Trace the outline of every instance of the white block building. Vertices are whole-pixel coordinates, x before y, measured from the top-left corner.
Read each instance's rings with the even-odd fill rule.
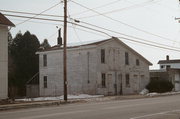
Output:
[[[3,99],[4,99],[8,98],[8,27],[10,26],[14,26],[14,24],[10,21],[2,14],[0,12],[0,100]]]
[[[68,90],[68,94],[97,94],[110,95],[131,94],[137,93],[140,91],[148,84],[149,80],[149,65],[153,65],[151,63],[138,53],[118,39],[113,37],[113,38],[87,44],[70,47],[68,47],[67,52],[67,70]],[[39,56],[39,68],[40,74],[39,78],[40,82],[40,96],[50,96],[63,95],[63,48],[57,45],[49,49],[38,51],[37,53]]]

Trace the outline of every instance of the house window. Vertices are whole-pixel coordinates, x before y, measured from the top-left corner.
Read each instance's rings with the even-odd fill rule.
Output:
[[[129,74],[126,74],[126,87],[130,87],[130,85]]]
[[[168,65],[167,64],[166,69],[170,69],[171,67],[172,66]]]
[[[101,63],[105,63],[105,49],[101,49]]]
[[[106,87],[106,74],[104,73],[101,74],[102,82],[102,87]]]
[[[47,88],[47,76],[44,76],[44,88]]]
[[[165,68],[164,67],[164,65],[161,65],[161,69]]]
[[[139,59],[136,59],[136,65],[139,66],[140,64]]]
[[[47,55],[45,53],[43,56],[43,66],[46,67],[47,65]]]
[[[126,51],[125,53],[125,64],[128,65],[129,65],[129,55]]]

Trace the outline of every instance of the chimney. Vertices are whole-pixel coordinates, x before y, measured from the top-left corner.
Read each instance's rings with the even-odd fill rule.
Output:
[[[166,58],[166,60],[169,60],[169,55],[167,55]]]
[[[57,45],[58,43],[61,47],[62,43],[61,31],[61,27],[58,31],[58,32]]]

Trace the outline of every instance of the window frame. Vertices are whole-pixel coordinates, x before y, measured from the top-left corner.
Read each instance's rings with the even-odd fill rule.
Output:
[[[127,74],[125,76],[126,87],[129,88],[130,88],[130,76],[131,75]]]
[[[140,62],[139,59],[136,59],[136,66],[140,66]]]
[[[102,88],[105,88],[106,86],[106,74],[105,73],[101,73],[101,82]]]
[[[127,52],[125,52],[125,65],[129,65],[129,53]]]
[[[47,67],[47,54],[43,54],[43,67]]]
[[[105,64],[105,49],[101,49],[101,63],[104,64]]]
[[[48,78],[49,77],[45,76],[43,78],[43,86],[44,88],[48,88]]]

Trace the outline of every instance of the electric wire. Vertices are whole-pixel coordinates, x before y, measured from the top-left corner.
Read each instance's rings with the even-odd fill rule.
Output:
[[[154,1],[152,0],[150,1],[149,1],[137,4],[129,6],[130,7],[126,7],[113,10],[101,13],[102,14],[104,15],[114,13],[121,11],[133,9],[146,6],[146,5],[150,5],[146,3],[148,3]],[[79,19],[84,19],[93,17],[100,16],[100,14],[95,14],[93,15],[86,16],[82,17],[77,18]],[[92,9],[93,9],[93,8],[92,7]]]
[[[26,20],[17,24],[16,25],[16,26],[24,23],[32,19],[33,18],[34,18],[43,13],[50,10],[60,4],[60,2],[56,4],[45,10],[44,10],[38,14],[34,16],[31,18],[29,18]]]
[[[146,41],[147,42],[156,44],[161,45],[168,47],[177,48],[175,49],[180,49],[179,47],[175,47],[163,44],[151,41],[146,40],[141,38],[130,35],[129,35],[119,32],[112,30],[102,27],[88,23],[83,21],[78,21],[87,25],[88,25],[98,28],[111,32],[122,35],[128,37],[129,37],[143,41]]]
[[[11,10],[4,10],[0,9],[1,12],[14,13],[18,14],[22,14],[33,15],[42,16],[55,17],[65,17],[63,16],[56,15],[44,14],[40,14],[29,12],[24,12]]]
[[[133,42],[141,43],[142,44],[151,46],[159,48],[164,49],[170,50],[177,51],[179,52],[180,50],[167,47],[162,46],[164,45],[160,46],[156,45],[148,43],[147,43],[140,41],[135,40],[128,38],[122,37],[118,37],[124,39],[131,41],[130,40]],[[94,31],[99,32],[108,36],[108,37],[112,37],[112,36],[105,32],[101,30],[96,30],[98,29],[91,28],[87,26],[80,25],[76,23],[70,22],[68,20],[68,23],[76,25],[80,27],[81,27]],[[31,19],[45,20],[50,21],[63,22],[63,20],[48,19],[42,18],[33,18]],[[9,15],[10,16],[21,17],[23,16],[12,15]],[[26,19],[27,17],[26,17],[24,15],[23,19],[25,17]],[[6,15],[9,16],[7,14],[4,15]],[[28,17],[29,18],[30,18],[32,17]]]
[[[100,13],[100,12],[97,11],[87,7],[72,0],[71,2],[72,2],[82,7],[90,10],[97,14],[98,14],[104,17],[116,22],[124,25],[134,29],[138,31],[140,31],[147,34],[158,37],[165,40],[169,41],[173,41],[170,39],[159,35],[143,30],[136,27],[123,22],[119,20],[114,19],[110,17]]]
[[[35,13],[24,12],[14,11],[4,10],[0,10],[1,11],[12,13],[26,14],[34,15],[38,15]],[[45,16],[58,17],[58,18],[61,17],[63,17],[58,15],[44,14],[39,14],[39,16]],[[178,43],[180,43],[180,42],[173,40],[168,40],[170,41]],[[179,18],[174,18],[177,20]],[[28,18],[30,18],[29,16]],[[92,25],[91,23],[90,25]],[[166,39],[168,39],[167,37]],[[8,14],[7,13],[7,15],[8,15]],[[32,17],[31,16],[31,18],[32,18]],[[82,21],[81,20],[81,22],[82,22]]]
[[[92,9],[97,9],[105,7],[116,3],[121,1],[123,0],[114,0],[116,1],[112,1],[110,2],[97,7],[95,7]],[[89,12],[91,10],[86,10],[82,11],[78,13],[70,14],[73,16],[79,15]]]

